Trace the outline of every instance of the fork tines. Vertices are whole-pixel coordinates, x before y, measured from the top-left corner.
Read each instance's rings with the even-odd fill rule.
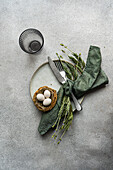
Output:
[[[62,65],[60,60],[58,61],[54,61],[55,65],[58,69],[60,71],[64,70],[63,69]]]

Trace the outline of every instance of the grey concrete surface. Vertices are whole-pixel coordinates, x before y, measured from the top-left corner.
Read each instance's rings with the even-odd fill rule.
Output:
[[[0,3],[0,87],[1,85],[0,92],[0,170],[113,170],[113,0],[65,0],[32,0],[1,0]],[[41,115],[35,107],[30,97],[29,88],[30,80],[34,72],[43,62],[47,61],[47,57],[48,55],[55,59],[57,58],[55,54],[56,52],[60,52],[60,44],[61,42],[65,44],[73,50],[82,53],[82,57],[86,60],[88,51],[90,45],[96,45],[101,48],[102,58],[102,67],[108,76],[109,78],[109,85],[91,94],[87,95],[83,103],[83,111],[79,114],[75,115],[72,126],[64,137],[62,142],[57,146],[55,142],[51,139],[52,131],[43,137],[40,136],[37,129],[40,121]],[[39,54],[31,55],[24,53],[20,48],[18,42],[18,38],[21,32],[27,28],[32,28],[30,27],[38,29],[43,33],[45,40],[44,48]]]

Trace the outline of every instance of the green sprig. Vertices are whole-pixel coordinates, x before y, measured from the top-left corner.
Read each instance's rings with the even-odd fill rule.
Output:
[[[62,139],[62,138],[66,132],[69,128],[72,123],[73,117],[72,107],[70,99],[70,97],[66,96],[64,96],[63,99],[63,101],[60,109],[58,115],[57,119],[53,127],[56,126],[55,132],[54,133],[52,137],[52,138],[56,139],[59,133],[61,132],[61,135],[57,143],[58,145]],[[62,116],[64,118],[63,120],[63,124],[60,126],[61,121],[62,119],[61,120]],[[64,106],[65,104],[65,108]]]
[[[78,75],[77,69],[71,64],[67,62],[66,63],[70,70],[73,77],[73,81],[77,79]]]
[[[73,119],[73,114],[72,107],[71,103],[70,98],[71,97],[67,96],[64,95],[63,97],[61,106],[57,117],[56,121],[52,127],[56,127],[55,131],[52,137],[55,139],[59,136],[60,132],[61,133],[60,138],[59,138],[57,143],[58,145],[61,141],[67,130],[68,130],[72,123]],[[81,52],[79,55],[76,53],[70,50],[68,47],[61,43],[60,45],[66,49],[71,52],[71,55],[68,55],[65,50],[61,49],[62,53],[66,54],[70,60],[74,63],[74,66],[71,64],[67,62],[65,62],[61,60],[63,57],[57,53],[56,54],[61,63],[63,68],[66,73],[67,77],[72,80],[76,80],[79,74],[78,75],[78,70],[80,74],[82,73],[85,67],[85,63],[81,57]],[[63,123],[62,124],[62,125],[59,124]]]
[[[84,69],[85,67],[85,63],[83,59],[81,57],[81,53],[79,53],[79,55],[71,50],[66,46],[63,44],[59,44],[62,46],[66,49],[71,52],[71,54],[75,57],[70,56],[67,54],[68,58],[69,57],[76,65],[78,60],[78,66],[82,68],[80,69]],[[66,52],[63,50],[61,50],[62,52],[66,54]]]

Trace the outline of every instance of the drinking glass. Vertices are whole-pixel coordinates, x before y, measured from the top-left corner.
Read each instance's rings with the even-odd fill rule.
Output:
[[[42,46],[43,48],[44,42],[44,38],[42,34],[39,30],[33,28],[29,28],[22,32],[19,38],[19,44],[22,50],[27,53],[32,54],[34,54],[41,50]]]

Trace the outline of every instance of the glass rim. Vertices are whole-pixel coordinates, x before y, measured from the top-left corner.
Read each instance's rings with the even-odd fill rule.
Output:
[[[22,50],[27,53],[32,54],[34,54],[41,50],[44,44],[44,38],[41,32],[38,30],[34,28],[29,28],[25,30],[20,34],[19,39],[19,44]],[[21,38],[24,33],[28,31],[33,31],[37,33],[40,37],[42,39],[42,43],[40,47],[37,51],[31,52],[26,50],[23,45]]]

